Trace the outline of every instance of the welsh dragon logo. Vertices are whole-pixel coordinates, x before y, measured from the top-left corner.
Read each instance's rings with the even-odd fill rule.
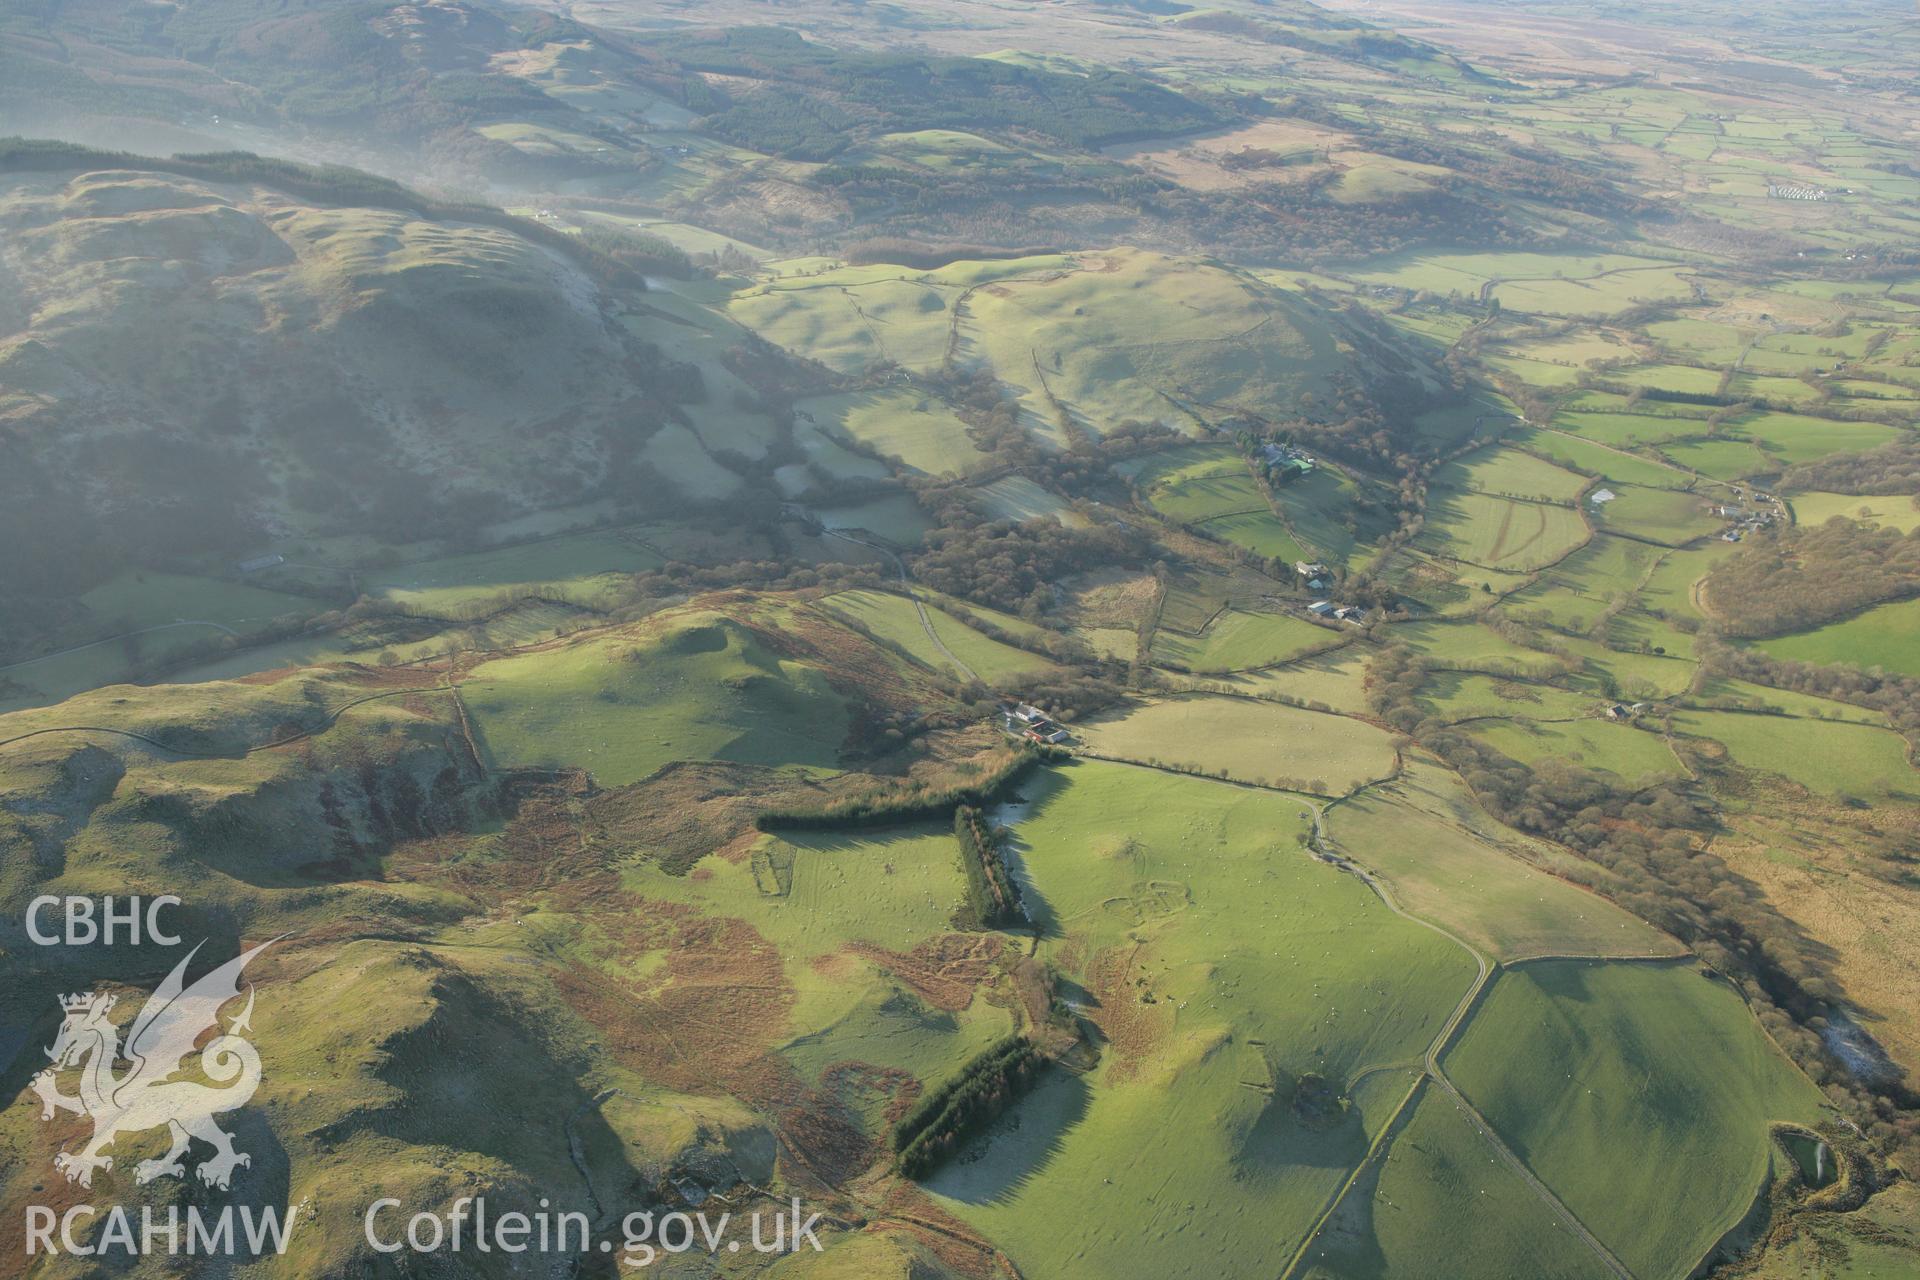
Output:
[[[258,1053],[241,1032],[250,1032],[254,992],[249,984],[245,1008],[220,1030],[220,1009],[239,994],[240,974],[271,942],[259,945],[185,986],[184,975],[199,945],[161,983],[131,1023],[123,1052],[119,1030],[108,1020],[117,998],[100,992],[60,997],[65,1017],[54,1043],[46,1052],[54,1065],[35,1077],[31,1086],[42,1102],[42,1121],[62,1110],[92,1117],[94,1132],[80,1152],[60,1152],[53,1161],[69,1181],[90,1187],[95,1169],[112,1169],[113,1158],[102,1153],[119,1135],[167,1127],[173,1144],[162,1158],[142,1160],[134,1169],[137,1184],[163,1176],[183,1177],[191,1138],[198,1138],[216,1150],[196,1167],[197,1176],[209,1186],[227,1190],[234,1168],[250,1165],[250,1156],[233,1148],[233,1137],[216,1124],[213,1116],[245,1106],[262,1078]],[[217,1087],[174,1077],[205,1032],[217,1033],[199,1051],[200,1068]],[[79,1067],[78,1097],[60,1093],[59,1072]],[[117,1062],[129,1064],[116,1074]]]

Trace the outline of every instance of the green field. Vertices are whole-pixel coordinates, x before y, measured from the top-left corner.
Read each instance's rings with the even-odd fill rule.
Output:
[[[1569,507],[1536,502],[1524,502],[1472,492],[1437,490],[1431,496],[1428,523],[1420,542],[1434,553],[1492,569],[1514,572],[1543,568],[1562,559],[1586,541],[1590,532],[1580,513]]]
[[[1310,1280],[1363,1275],[1378,1280],[1484,1280],[1488,1277],[1525,1277],[1529,1280],[1604,1280],[1613,1275],[1587,1245],[1560,1223],[1533,1190],[1503,1164],[1449,1096],[1429,1087],[1377,1166],[1361,1177],[1328,1230],[1307,1254]]]
[[[714,458],[699,435],[680,424],[669,424],[654,434],[639,454],[641,460],[656,470],[675,487],[695,499],[707,502],[719,502],[739,490],[742,478]]]
[[[1381,496],[1377,486],[1366,486],[1324,464],[1308,476],[1280,487],[1275,498],[1293,533],[1313,558],[1332,565],[1356,568],[1373,554],[1373,544],[1392,529],[1391,516],[1376,503]],[[1363,505],[1362,499],[1371,493],[1376,505]]]
[[[1193,695],[1149,703],[1115,717],[1105,716],[1076,725],[1076,732],[1091,753],[1117,759],[1153,763],[1209,774],[1223,773],[1229,779],[1337,795],[1393,772],[1396,757],[1389,735],[1360,721],[1255,699]]]
[[[1421,621],[1397,625],[1392,632],[1394,639],[1409,646],[1438,668],[1485,671],[1501,674],[1545,676],[1555,672],[1555,659],[1552,655],[1516,644],[1487,627],[1471,621]]]
[[[1328,813],[1328,830],[1337,849],[1385,879],[1403,907],[1450,930],[1491,957],[1504,961],[1545,954],[1676,955],[1680,944],[1605,899],[1561,878],[1578,861],[1555,846],[1528,841],[1490,825],[1464,787],[1449,773],[1429,763],[1412,762],[1404,777],[1342,802]]]
[[[1195,478],[1246,474],[1246,463],[1231,446],[1223,443],[1205,443],[1141,454],[1115,464],[1115,471],[1134,480],[1144,489],[1149,491],[1162,485],[1175,486]]]
[[[1694,547],[1673,550],[1665,554],[1642,589],[1640,600],[1646,607],[1659,609],[1671,616],[1702,617],[1694,599],[1694,586],[1717,562],[1739,549],[1736,545],[1716,539]]]
[[[1545,720],[1571,719],[1589,713],[1596,703],[1592,696],[1547,685],[1467,672],[1438,671],[1422,687],[1420,704],[1438,719],[1448,723],[1488,717]]]
[[[1888,729],[1858,723],[1793,719],[1731,712],[1688,710],[1673,715],[1674,732],[1715,740],[1724,745],[1734,761],[1743,766],[1783,775],[1821,794],[1841,794],[1884,801],[1891,796],[1909,797],[1920,792],[1920,778],[1908,762],[1906,741]]]
[[[742,289],[729,301],[728,315],[766,339],[847,373],[857,373],[876,361],[892,361],[912,370],[931,370],[946,355],[957,299],[970,287],[996,279],[1061,269],[1070,260],[1052,256],[985,262],[960,262],[931,271],[886,264],[851,266],[820,264]]]
[[[645,543],[645,530],[613,530],[570,535],[494,550],[410,563],[368,575],[362,587],[366,594],[395,601],[427,614],[452,618],[518,593],[531,592],[573,602],[591,603],[617,580],[639,571],[660,567],[664,557]]]
[[[1220,614],[1197,636],[1170,630],[1164,622],[1153,638],[1153,657],[1156,662],[1177,665],[1194,672],[1224,672],[1266,667],[1340,642],[1340,634],[1288,615],[1244,612],[1230,609]]]
[[[1636,484],[1659,488],[1684,488],[1693,482],[1691,477],[1655,459],[1628,452],[1558,431],[1533,431],[1522,438],[1526,447],[1567,466],[1598,475],[1611,484]]]
[[[837,593],[824,599],[822,603],[924,666],[955,676],[962,674],[954,662],[955,657],[984,681],[996,685],[1053,668],[1047,659],[993,639],[938,608],[926,605],[927,621],[952,658],[933,643],[912,598],[886,592],[865,590]]]
[[[898,459],[902,465],[930,475],[961,474],[983,467],[988,460],[972,443],[962,422],[947,405],[936,398],[906,390],[888,389],[810,398],[795,407],[822,428],[884,458]]]
[[[1616,498],[1597,509],[1597,523],[1603,528],[1667,545],[1678,545],[1706,535],[1721,527],[1723,522],[1706,511],[1707,501],[1698,495],[1670,490],[1624,485],[1615,488]]]
[[[1504,599],[1507,610],[1529,618],[1543,614],[1554,627],[1583,634],[1621,594],[1633,592],[1654,566],[1662,551],[1652,545],[1602,534],[1545,573],[1536,584]]]
[[[1068,502],[1025,476],[1015,475],[1003,477],[974,490],[984,509],[994,518],[1021,521],[1040,518],[1051,518],[1071,526],[1084,526],[1087,519],[1072,510]]]
[[[579,764],[607,787],[633,782],[676,760],[718,759],[758,764],[832,768],[849,722],[849,711],[820,668],[779,657],[760,634],[723,615],[691,610],[648,624],[636,634],[609,636],[483,663],[470,672],[460,687],[482,746],[497,764],[554,767]]]
[[[1910,496],[1871,496],[1807,491],[1794,494],[1788,500],[1796,524],[1817,526],[1836,516],[1908,532],[1920,526],[1920,503]]]
[[[1304,1124],[1292,1107],[1300,1077],[1311,1071],[1340,1086],[1366,1065],[1406,1062],[1429,1042],[1474,976],[1467,954],[1426,929],[1391,916],[1362,882],[1311,859],[1297,842],[1309,826],[1298,798],[1112,764],[1083,762],[1022,785],[1029,802],[1012,811],[1017,853],[1049,924],[1041,949],[1100,1002],[1089,1010],[1110,1038],[1090,1076],[1057,1078],[1022,1104],[982,1151],[948,1166],[929,1185],[941,1205],[997,1240],[1028,1275],[1264,1275],[1296,1247],[1325,1199],[1358,1163],[1369,1138],[1407,1089],[1404,1073],[1378,1073],[1326,1119]]]
[[[1736,419],[1734,424],[1739,431],[1753,439],[1771,454],[1787,464],[1805,463],[1837,453],[1861,451],[1887,443],[1902,434],[1898,428],[1875,422],[1838,420],[1776,411],[1762,411]]]
[[[1126,248],[1077,255],[1071,268],[1013,277],[969,295],[958,355],[970,363],[983,362],[1018,391],[1038,430],[1056,438],[1055,405],[1097,435],[1105,425],[1125,420],[1185,422],[1167,395],[1211,405],[1259,409],[1326,386],[1329,375],[1348,367],[1325,316],[1305,299],[1209,263]]]
[[[1631,783],[1644,776],[1675,777],[1685,773],[1658,733],[1625,724],[1596,719],[1549,723],[1517,719],[1475,725],[1475,735],[1506,755],[1525,764],[1538,764],[1548,759],[1567,760],[1590,769],[1608,771]]]
[[[1496,447],[1473,453],[1449,463],[1435,474],[1432,482],[1435,486],[1500,496],[1564,503],[1572,502],[1589,483],[1586,477],[1575,474],[1518,449]]]
[[[1553,427],[1578,438],[1617,448],[1627,448],[1637,445],[1656,444],[1703,434],[1704,428],[1697,416],[1675,412],[1664,412],[1662,416],[1599,409],[1563,411],[1554,417]],[[1663,412],[1684,407],[1662,405]]]
[[[1238,513],[1252,512],[1267,513],[1268,507],[1264,493],[1242,463],[1235,471],[1201,475],[1189,475],[1157,484],[1150,493],[1150,501],[1157,511],[1178,522],[1197,522]]]
[[[1920,636],[1920,600],[1909,600],[1876,606],[1854,616],[1812,630],[1755,642],[1758,647],[1779,658],[1822,665],[1839,663],[1867,668],[1877,667],[1909,675],[1920,675],[1920,644],[1916,644],[1916,636]]]
[[[314,614],[321,606],[310,598],[212,578],[153,572],[125,574],[82,593],[76,600],[82,611],[53,652],[0,667],[0,708],[48,704],[92,688],[128,681],[144,670],[178,664],[196,649],[259,632],[277,619]]]
[[[875,535],[885,541],[901,547],[914,546],[933,527],[931,520],[910,494],[893,494],[859,502],[817,508],[817,515],[828,529]]]
[[[1212,518],[1194,526],[1197,531],[1246,548],[1259,556],[1291,562],[1306,558],[1309,554],[1285,524],[1264,509],[1257,511],[1245,512]]]
[[[1705,680],[1688,701],[1704,707],[1734,706],[1746,709],[1764,710],[1801,718],[1841,720],[1885,727],[1888,721],[1885,713],[1855,704],[1721,677]]]
[[[1696,667],[1691,660],[1676,653],[1660,654],[1609,648],[1607,642],[1618,632],[1624,640],[1640,629],[1624,623],[1636,615],[1622,614],[1608,630],[1608,635],[1601,639],[1590,637],[1556,637],[1556,647],[1566,650],[1583,662],[1585,672],[1602,674],[1614,684],[1619,695],[1630,700],[1675,696],[1685,691],[1691,681]]]
[[[1530,1168],[1638,1276],[1683,1276],[1748,1209],[1767,1174],[1774,1152],[1767,1125],[1774,1121],[1814,1122],[1821,1114],[1822,1095],[1772,1046],[1735,990],[1686,964],[1540,962],[1502,973],[1443,1064],[1456,1084]]]
[[[1708,440],[1690,440],[1666,443],[1660,447],[1661,453],[1678,466],[1711,478],[1729,482],[1778,473],[1780,467],[1779,460],[1744,438],[1717,438]]]
[[[1192,682],[1209,687],[1220,686],[1237,693],[1258,697],[1287,697],[1345,714],[1363,714],[1367,709],[1364,672],[1368,653],[1364,647],[1349,646],[1325,653],[1313,655],[1278,666],[1254,671],[1200,677]]]

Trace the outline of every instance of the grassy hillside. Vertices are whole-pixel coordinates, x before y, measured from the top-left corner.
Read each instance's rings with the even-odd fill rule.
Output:
[[[1299,1242],[1315,1210],[1354,1164],[1406,1085],[1400,1076],[1377,1076],[1348,1093],[1345,1083],[1364,1067],[1405,1061],[1433,1035],[1473,975],[1466,955],[1426,930],[1392,917],[1360,882],[1311,859],[1298,844],[1308,825],[1299,799],[1091,761],[1024,788],[1026,802],[1007,811],[1024,880],[1044,909],[1049,952],[1092,997],[1087,1010],[1109,1041],[1098,1072],[1038,1090],[980,1158],[952,1166],[931,1184],[941,1206],[1006,1243],[1023,1265],[1052,1274],[1148,1267],[1169,1275],[1235,1274],[1264,1265]],[[1331,1101],[1301,1083],[1310,1073],[1334,1083]],[[1075,1230],[1061,1231],[1058,1214],[1071,1211]]]
[[[1774,1121],[1817,1122],[1822,1096],[1792,1068],[1757,1028],[1735,991],[1689,967],[1540,962],[1501,975],[1461,1043],[1446,1057],[1446,1067],[1471,1102],[1576,1215],[1639,1274],[1683,1276],[1747,1210],[1775,1158],[1767,1126]],[[1685,1039],[1686,1053],[1666,1052],[1673,1039]]]
[[[82,158],[0,177],[0,219],[9,229],[0,263],[10,301],[0,342],[1,408],[18,427],[1,445],[6,536],[21,552],[0,575],[0,590],[10,601],[6,655],[17,660],[182,618],[244,633],[281,614],[317,614],[349,584],[347,573],[406,543],[462,549],[493,540],[513,517],[590,498],[634,516],[675,512],[737,494],[748,466],[784,439],[784,424],[745,389],[754,364],[727,354],[745,335],[712,312],[669,320],[646,304],[639,279],[586,249],[559,253],[539,227],[520,235],[505,217],[412,211],[369,185],[367,205],[343,178],[338,202],[323,199],[313,172],[285,169],[298,196],[275,188],[276,168],[202,166],[203,177],[134,167],[94,169]],[[131,567],[189,569],[202,581],[159,610],[118,586]],[[243,584],[240,564],[273,555],[300,564]],[[284,584],[321,599],[274,599],[257,588]]]

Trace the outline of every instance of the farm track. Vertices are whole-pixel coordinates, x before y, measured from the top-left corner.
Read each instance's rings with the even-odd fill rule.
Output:
[[[1365,882],[1393,914],[1441,935],[1469,954],[1477,965],[1476,977],[1427,1048],[1420,1064],[1421,1074],[1386,1121],[1357,1166],[1329,1200],[1280,1274],[1280,1280],[1290,1280],[1300,1273],[1308,1253],[1346,1197],[1377,1158],[1390,1146],[1428,1080],[1445,1092],[1500,1160],[1530,1188],[1560,1223],[1584,1243],[1618,1280],[1636,1280],[1632,1273],[1527,1166],[1445,1074],[1439,1058],[1449,1048],[1498,969],[1476,949],[1444,927],[1407,911],[1396,901],[1387,885],[1371,871],[1347,858],[1339,866]],[[1330,853],[1324,815],[1337,801],[1315,809],[1312,840],[1316,852]],[[1355,1081],[1376,1072],[1412,1064],[1392,1063],[1369,1068],[1354,1077]],[[1602,960],[1610,957],[1567,957]]]
[[[891,560],[914,605],[925,634],[938,652],[955,666],[965,680],[978,682],[980,678],[974,670],[949,649],[937,634],[923,601],[911,591],[911,578],[903,559],[890,548],[854,537],[839,531],[827,530],[828,535],[878,551]]]

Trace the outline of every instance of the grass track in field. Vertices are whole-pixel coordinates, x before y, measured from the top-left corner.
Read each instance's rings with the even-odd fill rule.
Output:
[[[1510,572],[1538,569],[1559,561],[1585,541],[1589,531],[1580,514],[1572,508],[1536,502],[1524,502],[1472,492],[1435,490],[1430,500],[1427,527],[1420,540],[1429,550],[1473,564]]]
[[[1308,1255],[1310,1280],[1326,1277],[1367,1277],[1371,1280],[1486,1280],[1490,1277],[1525,1277],[1529,1280],[1611,1280],[1613,1275],[1589,1247],[1557,1221],[1535,1192],[1503,1164],[1449,1095],[1429,1087],[1381,1160],[1361,1178]]]
[[[1488,821],[1455,775],[1436,765],[1414,759],[1403,777],[1371,789],[1328,810],[1328,831],[1339,850],[1385,878],[1404,907],[1455,932],[1492,957],[1504,960],[1543,954],[1668,955],[1679,953],[1680,944],[1603,898],[1556,875],[1576,868],[1576,860],[1555,845],[1529,840]]]
[[[958,677],[962,673],[929,637],[912,598],[876,590],[855,590],[824,597],[822,605],[860,624],[886,643],[905,652],[926,667]],[[1054,665],[1044,658],[994,640],[933,605],[927,605],[928,618],[940,642],[983,681],[993,684],[1052,670]]]
[[[1239,671],[1269,666],[1339,642],[1340,634],[1292,616],[1227,610],[1217,615],[1198,637],[1169,629],[1165,621],[1152,640],[1154,661],[1177,665],[1196,673]]]

